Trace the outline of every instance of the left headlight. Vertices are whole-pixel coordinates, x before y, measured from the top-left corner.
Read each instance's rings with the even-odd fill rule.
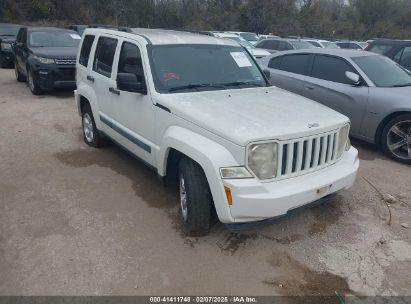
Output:
[[[55,60],[50,58],[46,58],[38,56],[33,56],[33,58],[40,62],[44,64],[54,64],[55,62]]]
[[[277,174],[277,165],[278,143],[264,143],[262,144],[255,144],[250,146],[248,152],[248,166],[252,171],[259,179],[264,180],[275,178]]]
[[[1,49],[7,50],[11,50],[12,48],[11,44],[6,42],[2,42],[1,45]]]

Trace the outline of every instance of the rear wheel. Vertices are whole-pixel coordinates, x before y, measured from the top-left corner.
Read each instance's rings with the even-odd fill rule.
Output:
[[[83,107],[82,112],[82,121],[83,137],[86,144],[92,147],[97,148],[101,146],[103,142],[103,140],[102,136],[98,130],[96,126],[91,108],[89,104],[87,104]]]
[[[383,131],[382,138],[382,145],[385,152],[393,159],[407,164],[411,164],[411,114],[405,114],[396,117],[387,123]]]
[[[186,233],[191,236],[200,236],[205,235],[209,232],[210,226],[210,221],[212,206],[212,197],[206,177],[200,165],[189,158],[184,157],[180,160],[179,167],[179,181],[180,203],[180,210],[183,228]]]
[[[19,82],[25,82],[26,80],[26,79],[23,75],[19,70],[16,62],[15,61],[14,68],[16,79]]]
[[[38,85],[33,72],[31,70],[27,69],[27,80],[29,88],[33,95],[40,95],[42,92],[41,88]]]

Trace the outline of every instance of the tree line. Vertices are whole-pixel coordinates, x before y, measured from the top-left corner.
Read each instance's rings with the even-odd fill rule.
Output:
[[[67,26],[71,24],[108,24],[133,27],[165,28],[191,30],[235,30],[256,32],[262,34],[270,33],[281,36],[291,35],[324,38],[340,38],[356,40],[378,37],[391,38],[411,38],[411,0],[406,0],[0,0],[0,22],[44,25]]]

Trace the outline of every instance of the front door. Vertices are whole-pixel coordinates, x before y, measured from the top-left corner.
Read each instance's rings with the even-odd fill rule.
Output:
[[[155,153],[154,145],[155,129],[155,108],[151,99],[148,94],[137,93],[120,90],[118,90],[118,98],[116,98],[115,107],[112,117],[118,125],[119,131],[123,137],[118,141],[129,150],[148,163],[154,165]],[[146,83],[146,77],[144,64],[141,56],[140,47],[136,41],[125,39],[121,42],[116,73],[130,73],[136,75],[139,83]]]

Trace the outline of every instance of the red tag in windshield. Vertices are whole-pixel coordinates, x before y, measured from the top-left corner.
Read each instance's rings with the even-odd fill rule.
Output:
[[[166,72],[165,74],[164,72],[163,78],[165,81],[176,80],[180,80],[179,76],[176,73],[172,72]]]

